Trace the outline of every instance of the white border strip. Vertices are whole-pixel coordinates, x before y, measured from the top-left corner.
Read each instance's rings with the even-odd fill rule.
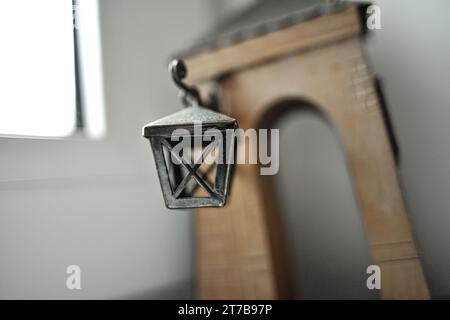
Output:
[[[89,138],[96,139],[102,139],[106,134],[106,122],[105,117],[104,94],[101,36],[100,27],[99,4],[99,0],[78,0],[77,14],[78,36],[79,71],[80,79],[81,99],[85,128],[85,133]]]

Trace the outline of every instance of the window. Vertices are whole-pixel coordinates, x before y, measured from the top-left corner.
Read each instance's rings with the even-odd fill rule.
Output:
[[[74,133],[78,126],[85,127],[87,133],[97,137],[104,133],[104,122],[101,118],[103,110],[101,75],[100,42],[98,20],[97,1],[81,0],[74,5],[71,0],[0,0],[0,135],[7,136],[66,137]],[[74,10],[78,12],[79,19],[76,24],[77,40],[74,31]],[[89,76],[93,77],[88,82],[83,80]],[[83,64],[78,63],[83,59]],[[88,110],[92,106],[93,110]]]

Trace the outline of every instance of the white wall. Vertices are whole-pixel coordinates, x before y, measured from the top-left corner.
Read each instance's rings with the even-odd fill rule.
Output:
[[[192,234],[192,215],[186,212],[169,212],[164,206],[149,144],[141,135],[142,125],[181,108],[177,92],[168,75],[167,69],[168,57],[177,49],[186,47],[199,34],[206,30],[210,21],[206,9],[206,0],[187,1],[101,0],[101,23],[103,39],[106,103],[108,134],[103,141],[92,141],[80,139],[68,141],[11,139],[0,138],[0,298],[152,298],[187,298],[191,296],[193,283]],[[82,273],[82,291],[66,290],[66,267],[71,264],[81,265]]]

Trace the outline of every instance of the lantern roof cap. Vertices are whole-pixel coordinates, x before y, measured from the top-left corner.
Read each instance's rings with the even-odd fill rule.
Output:
[[[201,123],[202,127],[206,128],[209,127],[234,127],[237,123],[235,119],[224,114],[216,112],[206,108],[198,106],[191,106],[193,107],[188,107],[177,112],[152,122],[147,125],[143,128],[143,135],[147,137],[160,130],[163,128],[191,127],[197,124]]]

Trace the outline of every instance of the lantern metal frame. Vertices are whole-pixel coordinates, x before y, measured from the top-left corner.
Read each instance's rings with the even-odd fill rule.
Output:
[[[186,85],[181,80],[188,74],[185,65],[180,61],[174,61],[169,66],[174,82],[181,88],[183,102],[187,108],[146,125],[143,129],[143,134],[150,142],[165,203],[169,209],[178,209],[208,207],[224,207],[228,195],[234,163],[236,139],[234,135],[230,136],[226,130],[235,130],[238,126],[237,121],[229,116],[210,110],[201,106],[201,100],[197,89]],[[189,139],[201,139],[202,143],[201,159],[194,161],[189,161],[184,157],[173,151],[173,142],[184,138]],[[215,177],[212,183],[208,181],[209,172],[203,173],[199,170],[203,163],[201,161],[214,150],[221,153],[221,159],[225,159],[224,163],[215,162]],[[205,140],[203,139],[213,129],[220,134],[210,136]],[[195,187],[191,190],[187,190],[187,185],[193,181]],[[198,189],[202,189],[207,195],[202,196]],[[179,161],[176,165],[172,162],[172,157]],[[201,131],[194,127],[201,123]],[[232,141],[225,141],[230,137]]]

